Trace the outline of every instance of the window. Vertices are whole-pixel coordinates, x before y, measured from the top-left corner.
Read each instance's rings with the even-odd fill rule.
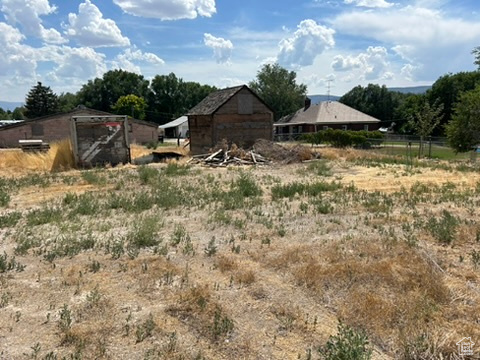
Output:
[[[348,126],[346,125],[342,125],[342,130],[347,130],[348,128]]]
[[[367,131],[369,131],[369,125],[367,124],[364,125],[364,130]]]

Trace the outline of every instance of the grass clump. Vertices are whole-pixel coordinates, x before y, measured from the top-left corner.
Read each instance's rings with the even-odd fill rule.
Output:
[[[52,207],[47,207],[43,209],[34,210],[27,214],[27,226],[36,226],[50,223],[55,222],[60,222],[62,218],[62,213],[61,209]]]
[[[339,189],[343,186],[340,183],[319,181],[320,182],[310,183],[293,182],[288,184],[282,185],[276,185],[272,187],[271,191],[272,199],[277,200],[283,198],[292,198],[296,195],[300,195],[317,196],[324,192],[334,191]]]
[[[322,359],[327,360],[367,360],[371,359],[372,349],[370,348],[368,338],[364,331],[356,330],[341,322],[338,324],[338,334],[330,337],[326,344],[319,348],[319,353]]]
[[[160,221],[155,217],[147,217],[138,220],[135,224],[133,228],[127,235],[127,239],[129,243],[130,247],[137,249],[156,246],[160,243],[157,233],[161,225]]]
[[[450,244],[454,241],[457,228],[459,224],[459,220],[447,210],[443,210],[441,218],[430,217],[426,224],[426,229],[435,239],[444,244]]]
[[[0,229],[3,228],[12,227],[16,226],[16,225],[21,218],[22,216],[20,212],[15,211],[4,215],[0,216]]]

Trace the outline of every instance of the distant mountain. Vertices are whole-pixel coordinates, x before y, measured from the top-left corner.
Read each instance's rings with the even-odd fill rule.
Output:
[[[0,107],[5,111],[9,110],[12,111],[17,107],[19,107],[23,105],[23,103],[21,102],[12,102],[0,101]]]
[[[331,101],[338,101],[340,98],[340,96],[330,95],[308,95],[312,102],[312,104],[318,104],[321,102],[330,100]]]
[[[417,86],[413,87],[400,87],[388,88],[388,90],[398,92],[408,94],[406,93],[417,94],[424,94],[427,90],[431,89],[431,86]]]

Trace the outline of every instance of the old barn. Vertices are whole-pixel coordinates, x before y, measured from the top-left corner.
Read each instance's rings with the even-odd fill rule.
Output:
[[[18,147],[20,140],[26,140],[39,139],[45,142],[50,143],[68,138],[71,138],[71,118],[81,116],[104,116],[112,114],[80,106],[69,112],[50,115],[0,127],[0,147]],[[136,143],[143,144],[157,140],[158,136],[158,125],[154,123],[128,118],[128,135],[130,143]]]
[[[190,135],[190,149],[193,154],[203,153],[224,139],[231,143],[246,147],[251,146],[258,139],[272,140],[273,134],[273,112],[256,93],[244,85],[216,91],[208,96],[187,113]]]

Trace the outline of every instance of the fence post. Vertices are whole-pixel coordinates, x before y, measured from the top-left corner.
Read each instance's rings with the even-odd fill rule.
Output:
[[[433,137],[429,136],[429,158],[433,157],[432,156],[432,138]]]

